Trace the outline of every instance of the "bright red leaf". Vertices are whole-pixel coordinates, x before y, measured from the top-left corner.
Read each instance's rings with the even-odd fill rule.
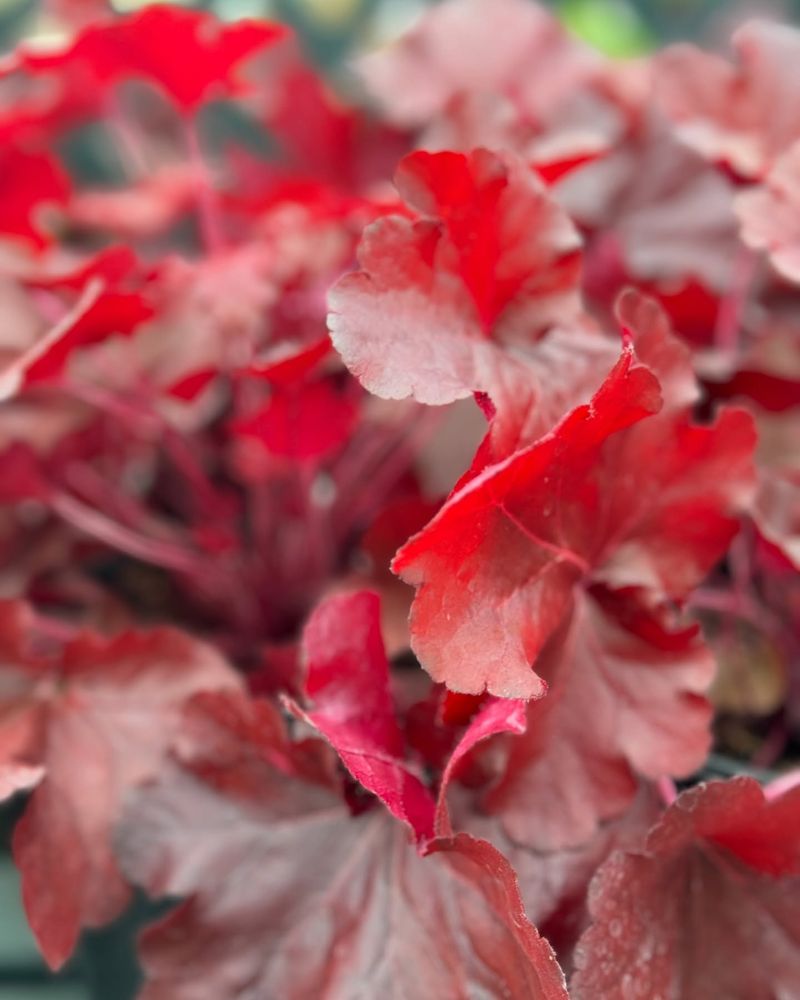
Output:
[[[269,22],[241,21],[226,25],[207,13],[158,4],[148,4],[132,16],[101,22],[86,28],[64,50],[47,52],[20,49],[14,63],[30,76],[45,74],[63,78],[73,88],[81,81],[84,88],[101,96],[111,86],[124,79],[143,78],[156,86],[186,114],[192,114],[204,101],[241,94],[245,88],[238,75],[242,63],[287,37],[287,28]]]
[[[459,767],[480,742],[502,733],[523,734],[527,722],[525,702],[508,699],[489,699],[478,711],[470,721],[463,735],[450,756],[442,775],[436,814],[436,829],[439,836],[452,836],[452,829],[447,802],[447,791],[451,780],[458,772]]]
[[[0,180],[3,190],[3,198],[0,207],[0,236],[17,238],[37,249],[43,249],[52,239],[52,234],[47,232],[43,215],[47,209],[63,206],[68,200],[71,190],[69,178],[55,157],[45,152],[31,152],[11,144],[4,144],[0,157]]]
[[[231,426],[234,435],[257,439],[272,454],[300,462],[320,459],[339,449],[348,439],[358,417],[358,407],[352,396],[339,391],[330,380],[322,379],[276,389],[267,403],[254,413],[239,419]]]
[[[389,667],[381,635],[379,598],[374,593],[362,592],[332,596],[322,602],[312,614],[303,631],[302,652],[306,673],[305,696],[310,706],[304,710],[294,704],[294,711],[328,739],[353,777],[382,801],[393,815],[407,824],[419,840],[425,841],[433,835],[434,807],[433,798],[405,757],[404,740],[396,718],[394,701],[390,686]]]
[[[292,703],[293,711],[328,739],[350,772],[362,786],[377,796],[395,817],[408,824],[423,849],[434,835],[434,797],[406,759],[405,740],[397,721],[394,697],[390,687],[389,667],[381,638],[378,595],[364,592],[332,596],[321,603],[312,614],[303,632],[302,653],[306,666],[305,696],[312,706],[305,710]],[[490,699],[469,721],[442,772],[435,812],[436,836],[452,837],[446,800],[447,788],[462,763],[478,743],[501,732],[521,733],[525,726],[525,705],[520,701]]]
[[[723,554],[738,525],[733,512],[750,502],[754,488],[752,420],[743,411],[726,411],[714,427],[691,426],[683,409],[644,421],[662,405],[657,381],[628,348],[591,402],[571,412],[550,435],[475,476],[449,498],[436,517],[396,555],[393,569],[417,589],[411,617],[412,645],[426,670],[455,690],[477,693],[485,688],[501,697],[536,697],[543,692],[542,680],[531,668],[548,639],[569,614],[576,584],[593,580],[615,587],[648,587],[657,598],[682,599]],[[645,456],[660,455],[656,466]]]
[[[597,518],[597,488],[591,482],[604,440],[659,408],[661,402],[656,378],[626,351],[590,404],[573,411],[549,436],[479,474],[448,499],[436,517],[398,552],[392,568],[407,582],[418,588],[411,617],[412,645],[430,676],[456,691],[479,693],[485,689],[501,697],[530,698],[544,694],[543,682],[530,667],[546,641],[570,609],[572,587],[588,573]],[[571,516],[564,520],[568,503]]]

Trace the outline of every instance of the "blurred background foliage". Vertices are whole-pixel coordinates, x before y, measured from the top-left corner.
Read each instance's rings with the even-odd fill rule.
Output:
[[[613,56],[635,55],[669,41],[685,39],[721,45],[729,35],[731,26],[749,16],[771,16],[800,23],[800,0],[544,0],[576,34]],[[321,66],[333,67],[351,52],[378,45],[402,31],[422,10],[438,0],[172,0],[184,6],[214,11],[224,18],[271,17],[290,22],[304,40],[309,52]],[[44,0],[0,0],[0,49],[11,49],[20,38],[51,35],[56,29]],[[121,12],[138,9],[151,0],[114,0],[114,7]],[[57,0],[49,5],[52,10],[58,7]]]
[[[110,928],[85,935],[78,952],[65,971],[52,977],[42,963],[20,907],[18,879],[7,850],[17,808],[16,802],[0,814],[0,1000],[132,1000],[139,986],[134,947],[136,930],[164,909],[139,898],[125,915]],[[575,34],[613,57],[635,56],[675,40],[690,40],[723,49],[733,27],[749,16],[768,16],[800,25],[800,0],[565,0],[545,0]],[[327,72],[335,74],[352,53],[374,48],[397,36],[436,0],[172,0],[184,6],[213,11],[223,18],[264,17],[285,21],[294,27],[312,59]],[[0,0],[0,52],[10,50],[21,40],[35,39],[39,43],[58,42],[61,29],[54,15],[60,0]],[[113,7],[122,14],[144,7],[149,0],[115,0]],[[92,156],[89,147],[74,151],[91,173]]]

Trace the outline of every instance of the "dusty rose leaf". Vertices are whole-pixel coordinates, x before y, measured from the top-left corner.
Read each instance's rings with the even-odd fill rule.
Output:
[[[666,408],[688,407],[696,403],[700,395],[700,389],[693,367],[691,354],[687,346],[674,334],[669,316],[657,300],[629,287],[619,295],[615,305],[615,315],[624,335],[631,337],[635,347],[637,356],[658,378]]]
[[[753,512],[754,520],[763,536],[777,546],[796,568],[800,568],[800,472],[795,469],[768,469],[762,477]]]
[[[744,396],[756,422],[759,438],[756,460],[759,474],[758,490],[750,513],[761,535],[773,545],[796,567],[800,567],[800,453],[797,448],[798,436],[797,407],[790,402],[791,393],[788,386],[784,386],[784,393],[776,392],[770,380],[765,382],[760,378],[751,379],[744,377],[730,387],[739,398]],[[778,343],[780,363],[786,365],[794,353],[791,343]],[[777,409],[772,412],[763,404],[770,399]],[[769,395],[762,399],[762,392],[769,389]],[[749,402],[754,396],[758,402]]]
[[[604,301],[609,308],[619,290],[627,283],[673,288],[694,279],[721,296],[730,286],[738,248],[736,220],[731,207],[736,188],[728,174],[716,170],[672,134],[664,117],[652,113],[639,123],[627,142],[621,144],[607,156],[566,178],[558,187],[558,198],[573,219],[593,235],[590,252],[585,257],[584,291],[590,300]]]
[[[121,240],[136,241],[158,236],[195,206],[201,186],[210,182],[205,173],[200,173],[195,165],[181,163],[165,167],[137,183],[113,190],[91,189],[79,192],[71,199],[68,214],[73,223],[82,228],[100,231]]]
[[[642,850],[617,854],[603,865],[591,886],[590,907],[593,921],[577,947],[577,971],[570,988],[576,1000],[608,1000],[630,996],[659,996],[671,1000],[690,996],[701,1000],[791,997],[800,976],[800,849],[797,832],[800,821],[800,797],[797,787],[768,802],[754,780],[742,777],[698,786],[682,794],[649,835]]]
[[[66,264],[57,257],[53,260],[46,259],[29,274],[25,275],[25,284],[31,288],[81,293],[93,279],[100,279],[104,288],[120,288],[137,273],[138,258],[130,247],[121,245],[112,245],[87,256],[81,255],[78,261],[73,261]]]
[[[454,826],[495,845],[509,861],[517,874],[521,894],[529,917],[556,950],[558,957],[568,966],[574,945],[588,923],[586,897],[592,877],[603,862],[616,850],[639,848],[650,828],[663,812],[664,802],[653,786],[644,783],[626,810],[618,817],[601,823],[591,837],[578,846],[551,850],[531,847],[529,831],[534,830],[544,809],[541,800],[536,801],[531,812],[524,840],[519,842],[509,835],[501,816],[489,815],[478,807],[479,793],[471,789],[455,788],[450,796]]]
[[[602,822],[619,817],[632,802],[641,777],[656,779],[665,774],[684,776],[701,765],[709,749],[711,708],[703,696],[714,675],[714,659],[694,627],[675,630],[657,614],[638,606],[632,595],[624,595],[603,606],[588,596],[578,600],[566,636],[556,636],[537,664],[550,686],[547,697],[529,706],[526,734],[510,742],[508,761],[498,783],[483,799],[483,809],[497,816],[510,839],[539,851],[563,850],[587,843]]]
[[[427,997],[488,995],[565,1000],[563,979],[551,951],[525,918],[512,870],[494,847],[465,835],[433,842],[430,857],[420,857],[402,828],[381,810],[353,817],[329,790],[279,774],[269,761],[265,746],[251,743],[229,715],[225,729],[212,742],[227,749],[221,761],[218,750],[206,755],[202,741],[134,797],[117,837],[125,870],[152,893],[190,896],[186,902],[143,936],[141,956],[147,979],[143,997],[149,1000],[192,998],[205,991],[219,1000],[241,997],[243,993],[299,999],[309,996],[349,996],[360,990],[387,997]]]
[[[239,686],[237,677],[217,652],[177,632],[165,629],[148,633],[126,632],[111,640],[87,634],[70,641],[59,655],[11,661],[5,667],[4,687],[11,686],[2,701],[3,742],[22,712],[32,712],[33,735],[19,751],[25,764],[43,766],[45,773],[14,832],[13,855],[22,875],[22,896],[31,927],[50,966],[59,967],[71,953],[81,927],[103,924],[120,912],[130,894],[113,858],[109,838],[125,791],[155,774],[176,725],[181,703],[197,690]]]

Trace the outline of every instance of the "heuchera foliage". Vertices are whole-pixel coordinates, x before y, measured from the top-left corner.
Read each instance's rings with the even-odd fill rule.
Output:
[[[52,969],[70,957],[83,930],[113,921],[138,887],[175,905],[139,939],[146,1000],[354,1000],[358,997],[553,1000],[790,1000],[800,985],[800,793],[791,765],[800,730],[800,112],[800,32],[767,22],[740,27],[728,56],[683,46],[623,64],[590,51],[529,0],[444,0],[398,41],[358,62],[364,106],[346,104],[307,62],[288,28],[156,4],[119,16],[103,3],[50,5],[65,29],[56,46],[23,45],[0,62],[0,794],[20,799],[12,848],[31,929]],[[762,788],[752,776],[697,782],[714,747],[761,772],[780,766],[788,773]],[[91,135],[89,166],[69,153]]]

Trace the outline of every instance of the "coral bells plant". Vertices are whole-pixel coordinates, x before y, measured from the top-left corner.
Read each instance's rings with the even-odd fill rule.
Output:
[[[288,28],[155,4],[123,17],[104,4],[56,4],[65,28],[57,46],[21,45],[0,64],[0,550],[0,796],[16,799],[12,849],[29,923],[48,965],[60,968],[85,930],[113,921],[139,889],[172,905],[138,940],[145,1000],[354,1000],[359,997],[621,1000],[788,1000],[800,990],[800,336],[800,32],[773,23],[746,23],[725,56],[684,45],[631,62],[614,62],[588,49],[528,0],[445,0],[395,43],[358,61],[360,103],[348,104],[308,65]]]

